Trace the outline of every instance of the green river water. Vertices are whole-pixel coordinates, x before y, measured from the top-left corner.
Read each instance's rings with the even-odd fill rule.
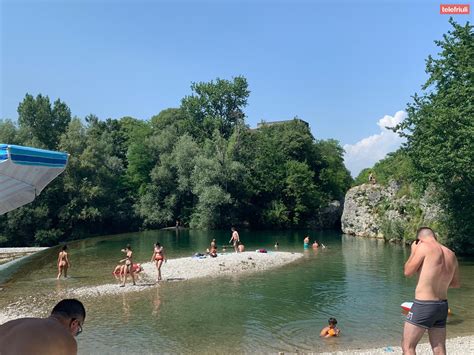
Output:
[[[279,268],[250,275],[238,275],[164,283],[138,292],[117,295],[83,298],[88,313],[83,332],[78,338],[79,354],[136,354],[169,353],[318,352],[360,348],[394,346],[399,344],[403,323],[400,304],[413,298],[416,280],[404,278],[403,265],[409,254],[409,248],[376,240],[349,237],[333,232],[257,232],[239,231],[247,250],[262,248],[272,249],[277,239],[280,245],[279,251],[304,252],[304,258]],[[0,266],[0,310],[13,309],[36,316],[46,316],[52,307],[68,289],[115,282],[110,272],[122,256],[119,250],[129,243],[133,246],[135,262],[146,262],[151,258],[153,242],[160,241],[166,248],[168,259],[189,256],[196,252],[205,250],[212,238],[216,238],[219,246],[226,244],[230,237],[230,231],[183,231],[153,231],[88,239],[69,244],[72,266],[69,279],[57,281],[55,277],[58,247],[43,251],[14,263]],[[449,291],[449,302],[453,315],[448,318],[448,337],[472,334],[474,327],[474,298],[472,294],[474,283],[474,259],[462,259],[460,263],[462,288]],[[339,338],[319,339],[319,332],[329,317],[336,317],[342,334]],[[328,249],[303,251],[303,238],[306,233],[325,244]]]

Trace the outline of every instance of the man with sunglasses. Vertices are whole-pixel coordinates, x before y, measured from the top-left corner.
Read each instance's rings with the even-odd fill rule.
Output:
[[[40,355],[44,354],[59,355],[77,354],[77,344],[74,337],[81,333],[86,314],[85,309],[82,303],[75,299],[64,299],[55,306],[48,318],[24,318],[10,321],[0,326],[0,355],[19,354],[26,355],[31,354]]]
[[[411,254],[404,267],[404,274],[409,277],[418,272],[419,276],[412,308],[408,313],[405,322],[402,343],[403,354],[415,354],[416,347],[426,330],[428,331],[430,343],[434,354],[446,354],[446,321],[448,313],[447,293],[449,288],[460,288],[458,263],[454,252],[439,243],[435,234],[431,228],[423,227],[418,230],[416,239],[411,246]]]

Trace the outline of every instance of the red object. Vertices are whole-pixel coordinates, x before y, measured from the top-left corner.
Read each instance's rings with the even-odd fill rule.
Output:
[[[141,269],[141,266],[139,264],[135,264],[134,262],[132,269],[133,267],[133,271],[136,272]],[[121,275],[120,269],[114,272],[112,273],[115,275]]]

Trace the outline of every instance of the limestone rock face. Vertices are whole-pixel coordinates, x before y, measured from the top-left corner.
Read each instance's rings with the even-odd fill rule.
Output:
[[[351,188],[346,194],[341,221],[341,229],[346,234],[365,237],[391,239],[403,239],[411,236],[413,227],[418,224],[428,225],[438,220],[444,212],[435,201],[436,192],[430,188],[425,191],[421,198],[415,198],[401,192],[401,186],[392,180],[388,186],[365,184]]]
[[[379,185],[374,185],[364,184],[351,188],[346,194],[341,221],[341,228],[344,233],[352,235],[370,237],[377,237],[380,226],[380,219],[376,211],[377,206],[387,197],[390,196],[390,192]]]

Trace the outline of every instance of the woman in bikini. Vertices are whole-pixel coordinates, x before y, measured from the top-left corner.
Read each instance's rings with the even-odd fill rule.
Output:
[[[155,261],[155,262],[157,269],[157,273],[158,271],[156,282],[158,282],[162,280],[161,273],[161,267],[164,261],[166,261],[164,250],[164,248],[158,241],[154,246],[154,250],[151,261]]]
[[[135,274],[133,269],[133,265],[132,254],[133,254],[130,244],[125,247],[127,248],[120,250],[126,254],[126,258],[121,260],[120,259],[120,263],[125,262],[125,264],[123,270],[123,282],[120,287],[124,287],[129,273],[132,277],[133,285],[136,285],[135,280]]]
[[[64,277],[67,278],[67,271],[70,266],[70,263],[68,257],[67,248],[68,250],[67,245],[64,245],[59,253],[58,258],[58,272],[57,279],[60,279],[62,273],[64,272]]]

